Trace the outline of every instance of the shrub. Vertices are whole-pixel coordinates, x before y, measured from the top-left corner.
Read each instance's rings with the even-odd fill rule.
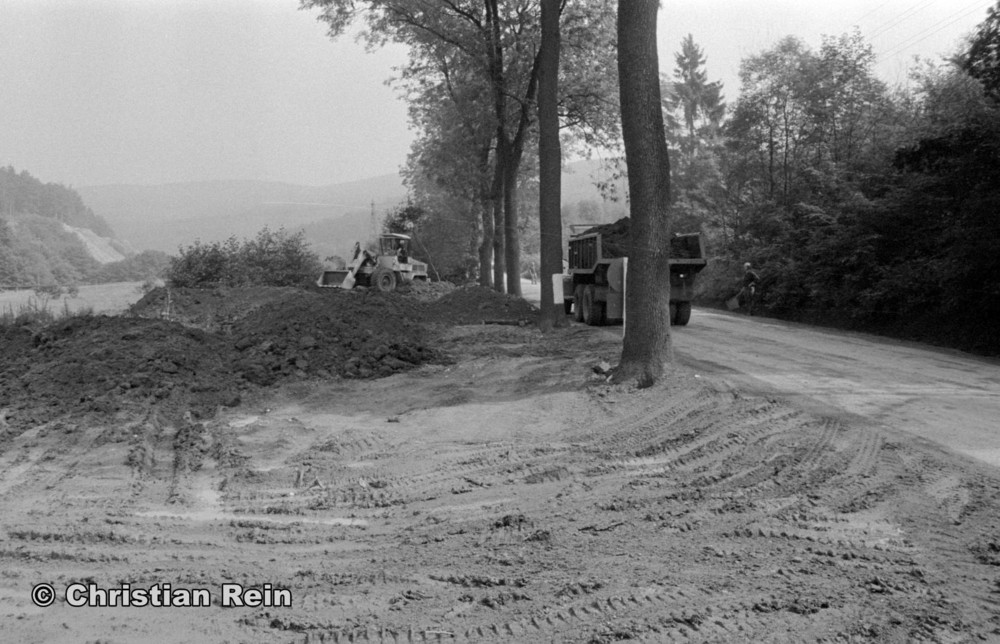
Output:
[[[181,287],[230,286],[234,287],[255,286],[303,286],[313,282],[323,268],[318,256],[310,250],[302,232],[289,234],[283,228],[274,233],[265,227],[257,235],[255,239],[238,242],[234,236],[223,242],[204,244],[198,241],[186,248],[182,248],[178,257],[171,258],[166,280],[170,286]]]

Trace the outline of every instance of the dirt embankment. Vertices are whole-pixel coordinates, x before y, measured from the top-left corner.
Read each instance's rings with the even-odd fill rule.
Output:
[[[655,388],[639,391],[607,385],[590,367],[620,352],[618,337],[580,324],[545,335],[529,325],[442,325],[463,315],[520,320],[520,304],[489,292],[457,293],[435,305],[355,293],[314,301],[321,293],[300,292],[234,306],[231,298],[175,293],[177,321],[97,319],[47,334],[14,333],[9,346],[48,369],[90,341],[94,364],[70,389],[99,381],[107,366],[165,374],[157,365],[175,356],[177,395],[136,397],[136,413],[80,415],[72,402],[58,418],[55,395],[38,407],[45,418],[8,433],[0,453],[0,618],[11,641],[417,642],[660,641],[725,642],[977,642],[1000,637],[1000,478],[994,469],[956,457],[895,430],[856,419],[823,416],[774,396],[751,395],[682,368]],[[46,609],[31,603],[32,587],[43,580],[60,591],[73,583],[139,588],[209,589],[213,602],[205,608],[71,607],[61,598]],[[371,313],[375,328],[393,329],[448,360],[402,369],[385,378],[317,374],[389,343],[359,331],[338,313]],[[205,417],[173,419],[156,410],[192,403],[191,380],[207,384],[214,354],[229,356],[226,366],[254,397]],[[222,607],[223,584],[288,590],[292,605]],[[251,358],[279,376],[267,390],[246,379],[234,365]],[[118,346],[132,329],[144,330],[158,354],[135,358]],[[180,322],[203,314],[206,306],[227,310],[209,332]],[[306,336],[332,346],[328,364],[302,345]]]

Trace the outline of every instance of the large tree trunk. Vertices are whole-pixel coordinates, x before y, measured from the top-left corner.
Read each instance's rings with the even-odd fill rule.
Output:
[[[504,209],[505,162],[499,153],[496,156],[496,166],[494,182],[493,221],[493,288],[500,293],[504,293],[505,275],[505,244]]]
[[[492,287],[493,235],[494,231],[493,214],[493,201],[485,201],[480,204],[481,214],[481,241],[478,247],[479,271],[478,282],[480,286]]]
[[[541,40],[538,71],[539,80],[538,89],[539,154],[540,201],[539,205],[541,305],[540,328],[544,331],[567,324],[562,302],[554,303],[551,276],[562,271],[561,202],[561,153],[557,104],[560,45],[559,12],[560,0],[541,0]]]
[[[518,168],[519,162],[512,160],[508,160],[504,177],[504,216],[506,273],[507,277],[506,292],[511,295],[521,296],[520,244],[518,226]]]
[[[489,288],[493,286],[493,277],[492,272],[494,233],[495,228],[494,219],[494,204],[496,199],[497,185],[495,177],[490,186],[481,183],[479,193],[478,192],[481,224],[481,238],[477,249],[479,266],[478,285]],[[492,145],[488,143],[481,148],[479,158],[479,168],[484,178],[489,168]]]
[[[626,303],[627,318],[621,360],[613,375],[616,382],[636,380],[640,387],[651,386],[663,375],[666,364],[673,359],[669,318],[669,212],[670,182],[669,161],[661,105],[660,80],[656,39],[656,22],[659,0],[618,0],[618,62],[622,127],[628,173],[631,218]]]
[[[498,0],[485,0],[486,16],[489,33],[489,76],[493,94],[494,114],[496,118],[495,151],[495,168],[493,188],[494,200],[494,219],[493,260],[494,290],[504,293],[505,257],[505,245],[504,207],[506,196],[507,174],[510,170],[508,166],[508,141],[506,129],[506,92],[504,74],[504,64]]]

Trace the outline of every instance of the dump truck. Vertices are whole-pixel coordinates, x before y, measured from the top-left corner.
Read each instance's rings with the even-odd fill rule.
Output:
[[[428,281],[427,264],[413,259],[408,256],[410,237],[404,234],[386,233],[378,237],[378,254],[373,254],[356,244],[352,260],[346,269],[324,270],[317,281],[317,286],[349,289],[359,286],[374,288],[384,292],[396,291],[397,286],[415,281]],[[404,254],[399,252],[401,246],[405,248]]]
[[[628,217],[614,223],[602,226],[592,226],[578,234],[572,234],[569,240],[568,271],[563,280],[564,305],[566,314],[572,313],[575,319],[591,325],[601,325],[622,320],[624,316],[624,295],[626,284]],[[670,270],[670,321],[672,325],[681,326],[687,325],[690,319],[695,277],[707,264],[700,233],[676,234],[670,238],[669,262]]]

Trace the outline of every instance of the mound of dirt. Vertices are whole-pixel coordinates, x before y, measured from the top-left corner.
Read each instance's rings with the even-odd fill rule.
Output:
[[[502,294],[488,288],[479,286],[468,286],[456,289],[434,301],[427,307],[427,317],[430,321],[452,325],[471,324],[479,324],[489,321],[512,321],[532,324],[537,322],[538,310],[522,298]]]
[[[17,432],[66,414],[145,412],[153,408],[168,416],[210,417],[219,406],[237,405],[249,388],[308,378],[371,378],[387,376],[425,363],[448,361],[443,351],[433,348],[441,325],[474,324],[496,320],[532,323],[538,311],[524,300],[479,287],[429,287],[418,292],[385,294],[367,290],[271,288],[233,289],[154,289],[133,306],[128,317],[79,316],[63,320],[38,331],[15,327],[0,328],[0,342],[5,348],[5,359],[0,366],[0,428],[6,424]],[[425,301],[436,290],[446,294]]]
[[[453,283],[443,281],[433,282],[416,280],[401,289],[402,292],[423,302],[432,302],[453,291],[456,287]]]
[[[23,428],[52,419],[68,412],[94,412],[105,414],[156,403],[165,411],[190,411],[196,415],[205,415],[220,405],[236,405],[240,400],[238,383],[232,377],[229,367],[234,353],[223,339],[209,333],[163,320],[99,316],[77,316],[58,322],[34,333],[24,329],[5,330],[5,359],[0,367],[0,397],[6,406],[7,421],[13,428]]]
[[[399,295],[336,291],[317,292],[297,289],[231,289],[221,290],[157,289],[132,308],[156,317],[80,316],[69,318],[35,332],[21,327],[0,328],[0,341],[6,349],[0,371],[0,429],[4,422],[18,431],[69,413],[113,413],[127,410],[140,413],[155,404],[158,411],[167,415],[211,416],[220,405],[237,405],[248,387],[310,377],[368,378],[386,376],[426,362],[443,360],[443,354],[427,346],[422,302]],[[169,301],[173,319],[160,319]]]
[[[290,287],[254,287],[240,288],[220,287],[208,289],[159,287],[150,291],[130,308],[130,314],[141,317],[170,319],[209,330],[223,329],[228,325],[269,303],[280,300],[301,290]]]
[[[321,292],[307,291],[291,292],[258,308],[233,324],[232,335],[239,357],[234,366],[248,381],[265,386],[287,375],[326,377],[334,373],[349,378],[365,378],[389,375],[442,357],[427,345],[427,333],[422,323],[422,305],[413,299],[397,294],[327,289]]]

